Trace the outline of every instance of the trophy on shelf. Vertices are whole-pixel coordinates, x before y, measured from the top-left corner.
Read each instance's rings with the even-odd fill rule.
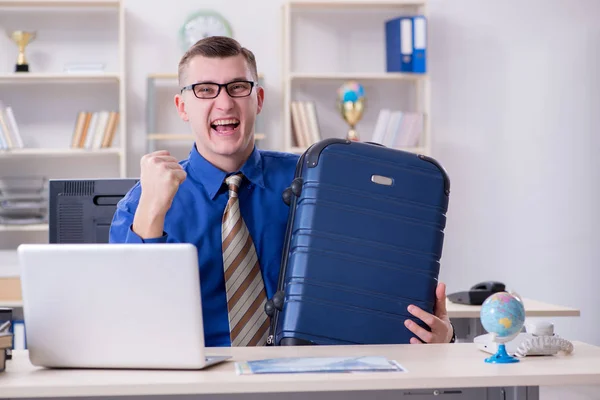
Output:
[[[338,96],[337,98],[338,108],[344,120],[349,124],[350,128],[347,134],[347,139],[354,141],[359,141],[360,137],[355,128],[356,124],[360,121],[363,115],[365,107],[364,87],[359,83],[354,81],[347,81],[338,90]]]
[[[29,65],[26,60],[25,55],[25,47],[35,39],[36,35],[36,31],[14,31],[9,34],[10,38],[17,44],[19,52],[16,65],[15,66],[15,72],[29,72]]]

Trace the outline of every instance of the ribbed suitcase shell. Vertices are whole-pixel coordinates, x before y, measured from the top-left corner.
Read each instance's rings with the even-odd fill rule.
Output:
[[[296,172],[296,190],[301,187],[299,196],[291,195],[288,228],[284,245],[278,291],[284,302],[273,313],[269,344],[280,345],[316,344],[324,345],[345,344],[373,344],[408,343],[413,334],[404,326],[405,319],[409,318],[428,328],[406,310],[409,304],[415,304],[432,313],[442,252],[450,185],[446,172],[436,161],[428,157],[373,144],[336,139],[326,139],[312,146],[300,158]]]

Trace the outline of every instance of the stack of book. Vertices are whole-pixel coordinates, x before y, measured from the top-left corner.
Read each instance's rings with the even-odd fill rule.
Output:
[[[6,321],[5,323],[0,323],[0,372],[4,371],[6,366],[7,352],[11,350],[13,346],[13,336],[9,329],[10,327],[10,321]]]
[[[115,111],[107,111],[106,110],[93,112],[87,111],[80,111],[77,116],[71,142],[71,148],[99,149],[111,147],[116,133],[119,121],[119,112]]]
[[[6,150],[23,148],[24,146],[14,114],[13,110],[11,106],[4,106],[0,101],[0,150]]]
[[[292,129],[294,141],[294,146],[304,148],[306,148],[315,143],[321,140],[321,135],[317,117],[315,103],[310,101],[291,101],[291,109]]]
[[[48,207],[48,196],[46,180],[42,178],[18,177],[0,179],[0,224],[7,225],[21,225],[47,223]]]
[[[418,146],[421,140],[424,124],[424,116],[422,113],[401,111],[386,109],[381,109],[373,133],[372,141],[393,148],[409,148]]]

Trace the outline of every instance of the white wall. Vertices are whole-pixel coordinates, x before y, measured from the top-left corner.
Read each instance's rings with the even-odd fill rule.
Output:
[[[597,245],[600,238],[594,227],[600,221],[595,200],[600,190],[600,165],[592,158],[600,148],[596,132],[600,127],[600,83],[597,72],[600,68],[600,2],[593,0],[509,0],[502,2],[487,0],[432,0],[430,7],[429,63],[432,79],[432,116],[434,155],[450,171],[452,190],[441,277],[449,284],[449,292],[462,290],[481,280],[499,279],[524,296],[582,309],[581,318],[555,318],[557,332],[568,338],[582,340],[600,345],[600,291],[596,288],[600,280]],[[177,40],[178,29],[188,14],[199,8],[212,8],[222,13],[232,23],[236,38],[256,53],[259,68],[266,76],[266,107],[263,115],[269,137],[262,147],[277,148],[281,145],[281,0],[249,8],[244,0],[214,1],[178,1],[178,8],[167,2],[159,2],[150,7],[145,0],[127,0],[129,75],[129,173],[138,174],[138,161],[143,152],[145,78],[148,73],[175,71],[181,53]],[[174,113],[168,96],[163,98],[161,113]]]
[[[600,169],[595,157],[599,149],[600,107],[600,25],[596,22],[600,11],[600,2],[593,0],[571,2],[563,0],[495,1],[456,0],[434,2],[431,8],[431,66],[435,154],[449,170],[453,184],[442,275],[452,290],[460,290],[477,281],[491,279],[501,280],[524,296],[580,308],[581,318],[555,319],[557,332],[565,337],[600,344],[600,291],[596,290],[600,279],[597,225],[599,221],[596,199],[600,191]]]

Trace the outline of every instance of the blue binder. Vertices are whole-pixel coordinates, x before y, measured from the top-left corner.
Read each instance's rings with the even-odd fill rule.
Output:
[[[412,18],[413,22],[412,26],[413,28],[412,34],[413,44],[413,73],[427,73],[427,65],[426,61],[427,57],[427,19],[423,16],[416,16]]]
[[[388,72],[419,73],[425,73],[427,70],[426,55],[427,57],[427,19],[423,16],[402,16],[386,21],[385,26],[386,54],[386,68]]]
[[[412,25],[412,17],[399,17],[394,19],[386,21],[385,26],[386,48],[386,67],[388,72],[403,72],[407,73],[412,72],[413,66]]]

